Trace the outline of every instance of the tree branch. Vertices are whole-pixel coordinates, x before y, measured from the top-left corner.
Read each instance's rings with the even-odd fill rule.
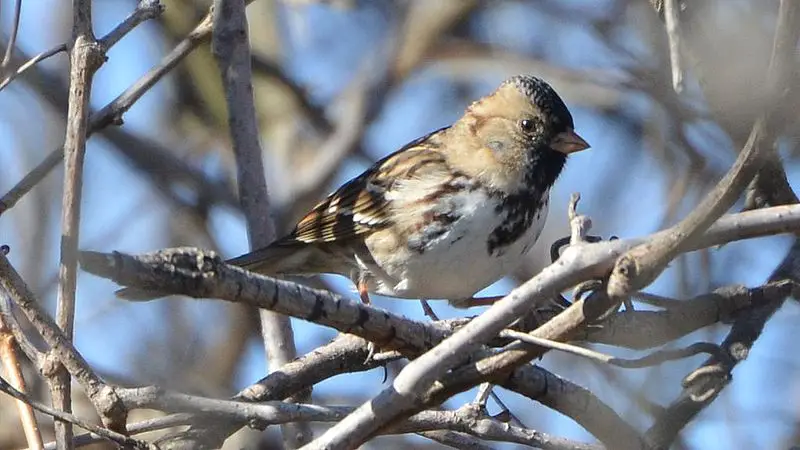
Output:
[[[81,386],[105,424],[125,424],[127,412],[112,388],[97,376],[85,360],[75,348],[65,334],[47,313],[22,279],[8,261],[5,255],[0,252],[0,287],[25,315],[50,348],[49,350],[51,357],[41,361],[42,365],[41,370],[46,376],[54,371],[56,366],[62,364]]]
[[[776,138],[773,128],[773,113],[782,109],[780,105],[784,90],[789,89],[796,45],[798,40],[798,21],[797,4],[792,0],[782,0],[780,9],[773,47],[773,52],[767,76],[767,101],[761,114],[756,120],[745,145],[731,168],[716,186],[688,216],[672,228],[672,232],[629,251],[618,260],[608,283],[609,296],[619,299],[648,285],[657,278],[666,266],[671,261],[696,239],[720,216],[733,205],[764,164],[770,154],[769,148]]]
[[[91,115],[87,131],[87,136],[113,124],[118,125],[122,124],[122,115],[157,82],[173,69],[177,64],[210,36],[211,30],[211,15],[208,15],[155,67],[150,70],[135,83],[100,110]],[[53,151],[38,165],[0,199],[0,215],[14,206],[20,199],[43,179],[62,160],[64,147],[59,147]]]
[[[90,272],[114,279],[122,284],[207,298],[212,297],[247,303],[356,334],[377,343],[384,349],[395,348],[405,352],[422,353],[449,334],[443,325],[413,321],[358,303],[349,301],[330,293],[311,289],[281,280],[275,280],[225,265],[221,259],[213,254],[184,249],[176,249],[135,257],[117,253],[109,256],[86,251],[82,257],[83,267]],[[534,303],[585,279],[602,275],[611,269],[616,256],[640,243],[640,238],[588,244],[584,243],[568,248],[558,262],[513,292],[505,299]],[[708,230],[701,241],[704,246],[718,245],[732,240],[794,230],[800,228],[800,206],[784,206],[726,216]],[[537,336],[558,340],[572,334],[586,320],[583,299],[537,330]],[[471,372],[464,371],[465,378],[476,382],[475,370],[484,382],[490,373],[515,367],[542,353],[521,349],[514,352],[504,352],[491,357]],[[465,359],[475,343],[452,351]],[[492,312],[494,308],[454,333],[458,335]],[[484,341],[482,337],[471,334],[471,343]],[[468,387],[454,384],[441,392]],[[512,321],[520,318],[519,314],[511,317]]]
[[[70,45],[70,63],[71,69],[66,134],[64,144],[64,159],[65,173],[62,197],[61,242],[59,268],[59,278],[56,315],[56,322],[68,340],[72,339],[76,296],[77,264],[84,159],[89,119],[89,106],[93,77],[104,61],[104,52],[96,40],[92,28],[92,15],[91,0],[74,0],[73,5],[73,30]],[[48,379],[53,406],[67,413],[72,411],[70,375],[64,368],[58,366]],[[72,448],[72,430],[70,422],[55,420],[56,441],[63,449]],[[113,429],[124,430],[124,422],[112,424]]]
[[[80,418],[70,413],[49,407],[33,400],[9,384],[0,376],[0,391],[1,391],[39,411],[63,422],[76,425],[91,432],[100,437],[122,446],[137,449],[157,450],[157,448],[150,445],[146,442],[131,438],[123,434],[95,425]],[[74,444],[72,440],[66,443],[70,448]],[[59,443],[57,435],[57,445],[63,445],[63,443]]]

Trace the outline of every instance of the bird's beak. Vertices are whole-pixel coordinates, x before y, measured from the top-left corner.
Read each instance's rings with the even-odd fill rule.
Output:
[[[551,148],[567,155],[576,152],[587,149],[591,146],[572,129],[568,129],[567,131],[560,133],[556,136],[551,144]]]

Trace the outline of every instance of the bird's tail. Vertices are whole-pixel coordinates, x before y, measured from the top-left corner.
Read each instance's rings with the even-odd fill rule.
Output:
[[[229,264],[243,268],[250,271],[266,275],[281,275],[288,274],[297,275],[302,273],[299,268],[304,266],[304,261],[308,259],[308,253],[311,249],[303,243],[283,244],[281,242],[262,248],[225,261]]]
[[[309,251],[305,244],[300,243],[296,244],[271,245],[228,260],[225,263],[241,267],[247,270],[265,275],[302,274],[297,267],[303,267]],[[120,298],[130,301],[148,301],[169,295],[169,293],[132,287],[116,290],[115,295]]]

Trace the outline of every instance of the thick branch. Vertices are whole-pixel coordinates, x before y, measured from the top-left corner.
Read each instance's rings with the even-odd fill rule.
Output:
[[[314,442],[312,448],[345,448],[361,444],[386,424],[397,418],[419,410],[425,403],[420,393],[428,391],[436,380],[444,381],[444,374],[480,345],[491,339],[539,302],[543,302],[570,287],[586,279],[603,277],[611,268],[614,258],[638,244],[631,239],[593,244],[571,245],[556,262],[513,291],[487,311],[466,325],[436,347],[409,364],[398,376],[392,385],[327,432]],[[565,340],[587,323],[598,318],[614,305],[615,299],[607,298],[587,304],[581,299],[533,332],[536,337],[552,340]],[[486,379],[491,372],[505,374],[542,353],[522,346],[491,357],[479,363],[476,370]],[[727,220],[720,220],[716,227],[692,243],[706,245],[720,237],[734,216],[728,216]],[[444,392],[453,393],[470,387],[465,383],[456,383]],[[649,237],[646,241],[656,240],[671,232],[667,230]],[[464,379],[487,381],[471,374]],[[447,377],[448,382],[453,379],[453,371]]]
[[[178,249],[137,257],[120,254],[108,255],[85,253],[81,262],[85,269],[125,284],[200,297],[214,297],[243,302],[350,332],[379,343],[381,348],[395,348],[414,353],[424,352],[449,332],[436,324],[416,322],[324,292],[310,289],[288,282],[251,274],[225,264],[216,256],[194,250]],[[601,276],[610,269],[616,256],[638,244],[641,240],[619,240],[594,244],[583,244],[567,251],[553,268],[545,271],[508,297],[533,302],[543,299],[554,292],[589,277]],[[725,217],[708,230],[702,241],[704,245],[718,245],[732,240],[794,230],[800,226],[800,206],[789,206],[748,212]],[[538,330],[540,337],[554,339],[569,335],[585,320],[583,302],[579,302]],[[482,378],[498,368],[510,369],[539,354],[526,349],[496,355],[477,370]],[[465,347],[456,351],[463,357],[468,354]]]

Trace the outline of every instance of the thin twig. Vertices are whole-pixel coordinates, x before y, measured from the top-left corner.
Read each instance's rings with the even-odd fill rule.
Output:
[[[660,350],[640,358],[629,359],[616,357],[600,352],[570,344],[537,337],[529,334],[513,330],[504,330],[499,336],[518,340],[535,345],[565,352],[622,368],[640,368],[653,366],[669,361],[681,359],[703,353],[714,355],[720,354],[720,348],[717,344],[702,342],[696,343],[684,348]]]
[[[19,26],[20,22],[21,12],[22,0],[16,0],[15,2],[14,17],[11,32],[2,62],[0,62],[0,75],[4,74],[12,56],[16,43]]]
[[[0,391],[4,392],[12,397],[29,405],[34,409],[48,415],[60,421],[73,424],[115,443],[127,447],[131,447],[137,449],[153,449],[153,447],[146,442],[131,438],[123,434],[95,425],[80,418],[70,413],[64,412],[32,400],[23,393],[19,391],[0,377]],[[67,444],[70,448],[74,445],[71,439]]]
[[[655,307],[665,309],[678,304],[679,300],[672,298],[663,296],[656,294],[645,292],[639,292],[632,294],[632,297],[642,302]]]
[[[141,23],[158,17],[164,11],[164,7],[159,0],[140,0],[135,9],[126,19],[98,41],[103,48],[108,49],[114,45]]]
[[[178,426],[191,424],[195,415],[187,413],[177,413],[145,420],[127,425],[127,434],[132,435],[150,432]],[[75,436],[73,442],[76,447],[80,447],[96,443],[106,441],[105,437],[89,432]],[[44,450],[55,450],[56,446],[55,442],[49,442],[44,445]]]
[[[0,320],[10,331],[14,339],[16,344],[29,360],[40,370],[46,358],[46,354],[38,349],[28,338],[22,330],[14,315],[12,305],[13,301],[9,292],[5,289],[0,289]],[[6,253],[0,247],[0,251],[5,257]],[[0,269],[0,277],[5,276]],[[8,246],[1,246],[6,248]]]
[[[50,49],[38,54],[18,67],[14,72],[4,77],[0,83],[0,92],[13,81],[13,80],[38,63],[54,55],[67,51],[67,43],[63,43],[55,46]]]
[[[121,125],[123,114],[157,82],[173,69],[177,64],[210,36],[211,30],[210,15],[205,18],[156,66],[149,71],[122,93],[100,110],[91,115],[87,132],[88,136],[112,124]],[[60,146],[54,150],[19,182],[0,198],[0,215],[11,208],[62,161],[64,146]],[[5,85],[0,82],[0,90]],[[61,46],[52,50],[60,50]],[[67,44],[62,44],[65,50]],[[105,47],[106,51],[111,47]]]
[[[681,60],[681,46],[680,11],[680,0],[665,0],[664,5],[665,22],[668,41],[673,88],[677,93],[683,92],[684,77],[684,73]]]
[[[107,51],[137,26],[143,22],[157,17],[162,13],[164,9],[159,0],[140,0],[140,1],[133,13],[104,37],[98,40],[99,44]],[[8,43],[8,48],[6,52],[6,56],[0,69],[0,75],[4,76],[0,83],[0,92],[13,81],[13,80],[38,63],[50,57],[67,50],[67,43],[59,44],[45,51],[38,54],[18,67],[14,72],[8,75],[4,75],[6,66],[10,60],[12,52],[16,42],[15,36],[16,28],[15,25],[11,38]]]
[[[11,329],[6,323],[4,315],[0,313],[0,366],[10,381],[10,385],[19,391],[24,393],[27,389],[16,348],[14,336]],[[42,439],[37,421],[32,408],[21,399],[16,401],[19,416],[29,449],[36,450],[42,449],[43,445]]]
[[[95,407],[101,419],[114,423],[125,423],[127,415],[122,403],[116,395],[113,389],[97,376],[82,356],[74,347],[67,337],[45,310],[2,252],[0,252],[0,287],[25,315],[50,348],[50,356],[55,356],[55,361],[51,358],[43,360],[40,369],[46,375],[51,373],[59,362],[73,375]]]

